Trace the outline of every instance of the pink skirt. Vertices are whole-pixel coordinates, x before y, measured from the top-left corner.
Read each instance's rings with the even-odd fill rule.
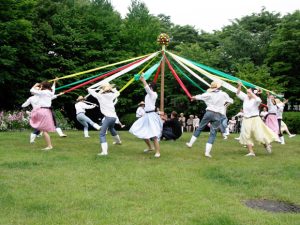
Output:
[[[279,127],[277,117],[276,115],[269,115],[271,114],[267,115],[267,117],[265,121],[265,123],[274,133],[279,134]]]
[[[35,108],[37,109],[33,109],[31,113],[30,124],[32,127],[41,131],[51,132],[55,132],[55,127],[51,110],[47,108]]]

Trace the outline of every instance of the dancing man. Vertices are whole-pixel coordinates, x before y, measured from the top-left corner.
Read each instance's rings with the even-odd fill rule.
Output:
[[[233,104],[233,99],[226,93],[220,90],[221,85],[222,84],[216,81],[213,81],[210,87],[206,93],[200,95],[192,96],[191,101],[200,100],[204,101],[207,106],[206,111],[198,127],[193,134],[190,140],[186,145],[191,148],[194,143],[200,135],[200,133],[204,130],[208,123],[211,123],[210,130],[210,135],[208,140],[206,144],[205,152],[205,156],[210,158],[212,157],[210,153],[214,142],[216,137],[217,131],[220,125],[221,118],[227,103]]]

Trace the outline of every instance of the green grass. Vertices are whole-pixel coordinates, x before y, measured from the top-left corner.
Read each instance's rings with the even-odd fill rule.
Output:
[[[186,134],[177,142],[161,141],[161,158],[157,159],[153,157],[154,153],[148,154],[143,153],[144,143],[127,132],[119,132],[123,142],[122,146],[114,146],[110,135],[108,135],[109,157],[97,157],[100,148],[97,132],[90,132],[91,139],[84,139],[82,131],[68,131],[68,138],[60,138],[55,134],[51,134],[54,149],[48,152],[40,151],[46,145],[42,138],[37,139],[35,144],[29,145],[29,131],[0,133],[0,225],[13,224],[40,225],[57,224],[74,224],[149,225],[174,225],[178,224],[229,225],[274,225],[281,224],[300,225],[300,214],[286,213],[274,213],[248,208],[244,205],[244,201],[250,199],[270,199],[300,204],[300,135],[293,138],[286,137],[286,145],[273,144],[273,153],[268,156],[262,146],[255,146],[257,157],[253,158],[245,157],[246,149],[233,139],[237,135],[231,135],[228,140],[222,140],[219,133],[212,151],[213,159],[208,159],[203,156],[208,134],[203,132],[191,150],[184,146],[192,134]]]

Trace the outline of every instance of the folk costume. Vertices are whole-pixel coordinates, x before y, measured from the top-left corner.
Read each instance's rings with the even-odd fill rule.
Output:
[[[255,156],[253,149],[254,144],[254,140],[264,145],[268,153],[271,153],[271,147],[270,143],[274,141],[279,140],[277,134],[273,132],[270,128],[266,126],[262,120],[259,115],[259,106],[262,101],[259,97],[254,94],[251,89],[247,89],[247,94],[240,92],[240,85],[237,93],[237,97],[243,101],[243,109],[244,115],[241,130],[239,142],[243,145],[247,145],[249,152],[246,156]]]
[[[101,127],[96,123],[91,120],[90,118],[85,115],[86,109],[92,109],[96,107],[96,105],[94,104],[87,104],[85,101],[84,103],[85,99],[83,96],[79,96],[77,99],[77,103],[75,104],[76,114],[76,118],[79,123],[83,125],[84,129],[84,137],[88,138],[89,136],[90,138],[88,131],[89,124],[97,130],[100,130]]]
[[[204,101],[207,106],[206,111],[198,127],[194,133],[190,140],[186,145],[191,148],[194,143],[206,126],[210,123],[210,135],[208,140],[206,144],[205,156],[210,158],[212,157],[210,153],[217,134],[217,129],[219,128],[222,115],[224,111],[225,103],[233,103],[233,99],[226,93],[220,90],[221,83],[213,81],[210,88],[208,89],[206,93],[199,95],[193,96],[191,100],[200,100]]]
[[[270,95],[268,95],[267,101],[268,113],[266,117],[265,123],[274,133],[278,135],[279,133],[279,129],[277,117],[277,106],[274,99],[274,96]]]
[[[155,104],[158,96],[154,89],[155,84],[151,82],[150,86],[148,85],[142,76],[141,76],[140,80],[144,83],[144,88],[147,94],[146,93],[145,100],[145,114],[137,120],[134,122],[129,131],[131,133],[137,137],[141,139],[144,139],[149,149],[145,149],[144,152],[147,152],[153,150],[150,143],[150,139],[151,137],[154,141],[155,148],[156,152],[155,157],[160,157],[160,154],[158,140],[161,137],[162,133],[163,124],[161,119],[160,117],[155,110],[156,109]]]
[[[114,127],[117,119],[117,114],[116,114],[114,101],[120,94],[113,86],[108,83],[101,84],[101,88],[99,92],[98,91],[97,93],[95,89],[88,88],[88,92],[99,101],[100,109],[101,113],[104,115],[104,118],[100,132],[100,138],[101,148],[102,152],[97,155],[105,156],[108,155],[108,146],[106,138],[106,131],[109,130],[114,140],[114,144],[121,144],[121,140]]]

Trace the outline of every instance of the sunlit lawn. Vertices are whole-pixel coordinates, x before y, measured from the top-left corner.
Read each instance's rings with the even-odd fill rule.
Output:
[[[286,213],[274,213],[248,208],[243,204],[246,199],[267,199],[284,201],[300,205],[300,135],[293,138],[286,137],[286,145],[273,144],[273,153],[269,156],[262,146],[255,146],[257,156],[252,158],[245,157],[246,149],[235,140],[236,134],[230,136],[228,140],[223,140],[219,134],[212,151],[213,159],[206,159],[203,154],[208,135],[204,132],[190,150],[185,145],[192,133],[186,134],[176,142],[168,141],[161,141],[161,158],[157,159],[153,157],[154,153],[144,154],[145,143],[125,131],[119,132],[123,142],[122,146],[114,146],[110,135],[108,135],[109,147],[109,157],[99,157],[100,147],[97,132],[90,132],[91,138],[83,138],[83,131],[67,131],[68,137],[63,139],[52,133],[54,149],[48,152],[40,151],[46,145],[42,138],[37,139],[36,144],[29,144],[29,131],[0,133],[0,225],[13,224],[40,225],[55,224],[110,224],[114,225],[125,224],[131,225],[162,224],[179,225],[188,224],[221,225],[225,224],[258,225],[274,225],[279,224],[300,225],[300,214]]]

